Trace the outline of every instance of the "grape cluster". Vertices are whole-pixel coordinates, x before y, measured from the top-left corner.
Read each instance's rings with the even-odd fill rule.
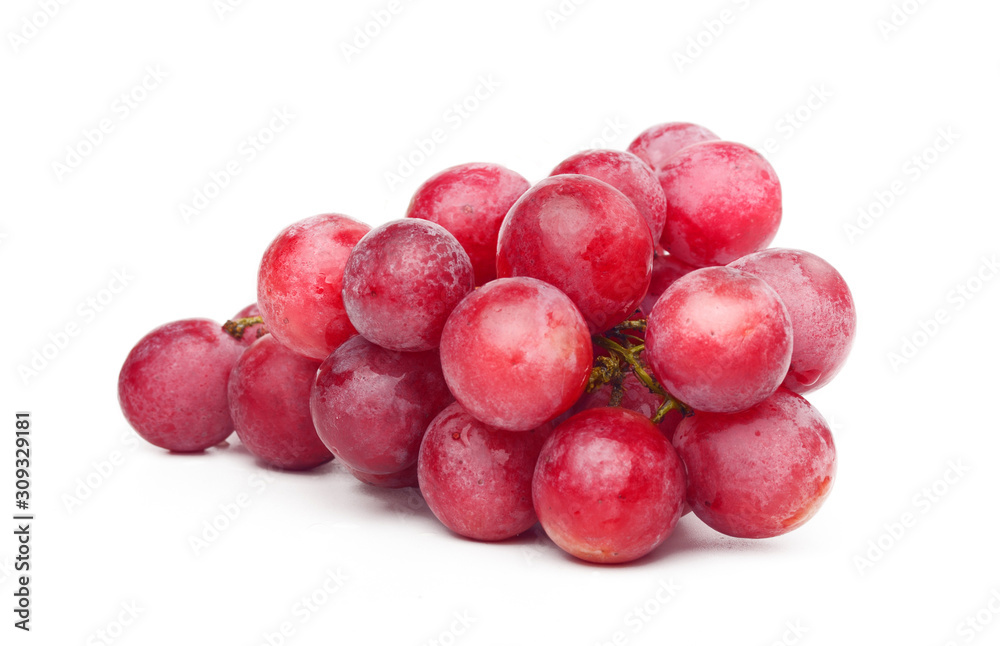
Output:
[[[130,352],[119,375],[119,402],[128,421],[145,440],[170,451],[200,451],[220,443],[235,430],[246,449],[268,466],[292,470],[311,469],[335,458],[361,481],[377,487],[418,487],[435,517],[456,534],[484,541],[503,541],[539,523],[559,547],[587,562],[616,563],[638,559],[664,542],[686,510],[727,536],[762,538],[788,533],[815,514],[831,490],[837,456],[828,422],[801,396],[828,383],[842,367],[854,339],[856,317],[851,294],[842,276],[826,261],[803,250],[768,248],[782,219],[781,188],[773,167],[758,153],[693,124],[669,123],[648,128],[625,151],[593,150],[573,155],[536,184],[497,164],[470,163],[443,170],[418,188],[404,218],[373,228],[341,214],[316,215],[288,226],[267,247],[258,271],[257,301],[222,326],[202,318],[169,323],[150,332]]]

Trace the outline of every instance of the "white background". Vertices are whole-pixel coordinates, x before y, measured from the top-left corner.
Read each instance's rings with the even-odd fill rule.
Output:
[[[906,3],[898,29],[887,31],[893,1],[870,1],[562,2],[566,19],[555,21],[560,2],[405,1],[381,32],[350,58],[343,49],[388,2],[339,3],[248,0],[221,15],[213,0],[68,2],[46,21],[36,0],[6,0],[1,15],[0,261],[3,347],[0,506],[0,602],[3,643],[76,644],[277,643],[283,622],[294,631],[285,644],[663,644],[993,644],[1000,638],[998,351],[1000,284],[987,262],[1000,248],[996,198],[1000,54],[995,32],[1000,6],[987,1]],[[127,352],[142,335],[163,322],[200,315],[222,321],[254,299],[256,266],[266,245],[286,224],[322,212],[338,211],[374,224],[401,217],[413,190],[431,173],[465,161],[498,161],[537,181],[563,158],[593,143],[622,149],[647,125],[685,119],[762,150],[767,140],[784,190],[784,222],[774,244],[812,250],[839,268],[855,292],[860,326],[852,357],[836,381],[809,397],[835,427],[840,471],[830,499],[816,518],[788,536],[759,542],[723,538],[689,515],[660,550],[627,567],[595,567],[567,558],[538,531],[497,546],[450,536],[411,492],[367,489],[333,464],[301,475],[264,472],[237,443],[196,456],[171,455],[135,439],[118,409],[115,380]],[[33,412],[32,633],[13,630],[14,411]],[[439,126],[445,139],[393,189],[385,176]],[[242,171],[195,215],[180,212],[232,160]],[[295,116],[252,161],[243,142],[267,126],[275,109]],[[473,95],[483,80],[493,85],[464,118],[451,107]],[[88,151],[85,132],[105,120],[110,133]],[[191,545],[212,523],[225,528],[198,551]],[[892,364],[906,337],[921,344],[903,363]],[[86,155],[67,174],[52,165],[67,162],[68,147]],[[919,327],[940,309],[947,321],[923,336]],[[166,76],[154,89],[139,90],[148,68]],[[848,236],[863,207],[879,215]],[[870,207],[896,184],[899,194],[887,208]],[[69,326],[77,331],[61,348],[45,348]],[[119,96],[135,91],[145,99],[126,111]],[[50,356],[34,375],[24,372],[43,350]],[[323,602],[307,610],[302,596]]]

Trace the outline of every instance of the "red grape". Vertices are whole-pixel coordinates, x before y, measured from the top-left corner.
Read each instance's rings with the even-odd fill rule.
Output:
[[[642,160],[631,153],[613,150],[588,150],[576,154],[560,163],[550,174],[551,176],[569,174],[577,174],[589,176],[603,181],[622,192],[634,205],[646,221],[654,241],[660,240],[667,214],[667,202],[661,185],[649,166]]]
[[[792,326],[787,310],[774,290],[757,277],[727,267],[712,267],[694,271],[678,279],[660,298],[649,315],[646,333],[646,358],[663,386],[682,401],[697,410],[717,412],[734,412],[749,408],[771,395],[781,383],[787,373],[792,351]]]
[[[230,372],[246,346],[223,331],[220,324],[206,319],[187,319],[166,324],[153,330],[139,341],[126,358],[119,375],[118,388],[119,401],[126,419],[141,437],[159,447],[178,452],[202,451],[225,440],[234,429],[227,402],[227,384]]]
[[[317,360],[323,360],[337,347],[356,332],[346,314],[341,292],[344,267],[351,249],[370,230],[369,226],[342,215],[326,214],[305,219],[286,228],[271,243],[263,256],[258,273],[258,303],[266,328],[282,343],[294,351]]]
[[[817,389],[829,382],[841,368],[851,349],[856,327],[856,315],[852,295],[842,276],[829,263],[809,252],[787,249],[767,249],[731,262],[730,267],[758,276],[775,289],[789,311],[793,330],[793,347],[789,371],[783,382],[784,386],[800,394]]]
[[[407,210],[406,217],[424,219],[437,223],[454,235],[469,256],[474,269],[476,285],[481,285],[496,278],[496,257],[497,239],[502,220],[516,200],[530,187],[530,183],[521,175],[498,164],[480,163],[466,163],[449,168],[433,176],[417,189]]]
[[[681,515],[686,484],[684,468],[672,446],[647,418],[627,409],[607,407],[584,411],[572,417],[557,428],[542,447],[533,479],[533,501],[542,527],[558,546],[578,558],[599,563],[620,563],[634,560],[652,551],[670,535]]]
[[[650,284],[646,294],[641,304],[641,310],[648,315],[658,299],[673,282],[697,268],[682,261],[660,250],[653,259],[652,272]]]
[[[234,366],[228,385],[229,406],[237,434],[248,451],[269,465],[288,470],[307,470],[331,460],[333,456],[320,440],[316,432],[309,409],[309,396],[320,362],[298,354],[285,347],[270,335],[264,335],[246,350]]]
[[[582,316],[567,296],[554,287],[536,279],[521,277],[495,280],[468,295],[455,309],[445,325],[441,343],[441,363],[448,386],[458,402],[473,416],[486,424],[506,430],[525,431],[536,428],[569,409],[584,390],[592,367],[592,345]]]
[[[343,277],[344,305],[351,322],[362,336],[385,348],[401,351],[425,351],[438,347],[442,328],[448,316],[457,303],[474,288],[474,273],[469,257],[455,238],[440,225],[421,219],[405,219],[390,222],[371,231],[355,247],[347,261]]]
[[[544,179],[526,192],[514,205],[503,222],[498,243],[497,270],[500,277],[528,276],[548,282],[566,293],[579,309],[592,333],[598,333],[611,328],[631,315],[641,301],[648,287],[652,270],[653,242],[647,224],[630,200],[618,190],[599,180],[581,175],[560,175]]]
[[[506,431],[493,428],[477,420],[456,402],[445,409],[431,422],[422,441],[418,462],[418,475],[421,492],[430,509],[445,526],[460,535],[479,540],[494,541],[513,537],[532,527],[537,520],[531,498],[532,478],[540,449],[551,429],[543,428],[525,432]]]
[[[742,256],[765,248],[775,236],[781,220],[781,189],[775,170],[759,153],[741,144],[723,141],[708,141],[686,147],[670,158],[658,175],[669,205],[669,212],[661,243],[670,254],[689,264],[699,266],[724,265]]]
[[[397,352],[380,347],[356,335],[340,346],[321,365],[310,396],[310,407],[319,437],[328,448],[350,468],[376,475],[397,474],[416,463],[421,439],[430,421],[453,400],[444,381],[437,352]]]
[[[651,166],[655,173],[659,171],[666,165],[667,160],[680,150],[690,145],[705,141],[716,140],[720,138],[704,127],[695,124],[679,122],[671,122],[657,125],[649,128],[640,134],[628,147],[628,152],[634,154]]]
[[[686,466],[689,480],[688,500],[695,514],[710,526],[727,535],[746,538],[764,538],[780,535],[799,527],[816,513],[828,494],[835,476],[836,452],[830,429],[821,415],[800,396],[781,387],[775,394],[749,410],[731,415],[699,412],[681,422],[675,437],[675,445]]]

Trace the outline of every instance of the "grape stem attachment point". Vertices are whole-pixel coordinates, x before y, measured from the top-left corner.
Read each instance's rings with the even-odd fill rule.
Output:
[[[596,335],[591,338],[595,345],[608,351],[609,355],[596,357],[594,367],[588,380],[587,393],[607,384],[611,384],[613,391],[608,406],[619,406],[624,395],[624,379],[626,370],[630,370],[649,391],[663,398],[663,402],[651,419],[653,423],[660,423],[667,413],[674,409],[678,410],[685,416],[691,415],[692,411],[689,407],[668,393],[648,370],[640,356],[645,348],[645,340],[625,332],[625,330],[646,330],[646,319],[631,319],[623,322],[603,335]]]
[[[222,327],[224,331],[234,338],[239,340],[243,338],[246,329],[254,325],[263,324],[263,318],[260,316],[256,316],[227,321]],[[263,327],[257,329],[257,337],[259,338],[267,333]]]

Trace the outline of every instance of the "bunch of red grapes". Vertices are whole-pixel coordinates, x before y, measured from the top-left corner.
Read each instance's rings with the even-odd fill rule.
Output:
[[[119,375],[119,399],[126,418],[143,438],[170,451],[195,452],[223,442],[234,430],[247,450],[272,468],[308,470],[335,458],[361,481],[377,487],[418,487],[435,517],[456,534],[484,541],[503,541],[539,523],[559,548],[589,562],[618,563],[638,559],[664,542],[688,508],[710,527],[730,536],[760,538],[784,534],[812,518],[830,492],[837,462],[833,439],[826,420],[801,396],[831,381],[853,345],[856,317],[850,290],[839,273],[823,259],[802,250],[767,248],[781,223],[781,188],[774,169],[760,154],[691,123],[667,123],[647,129],[624,151],[592,150],[573,155],[533,186],[522,176],[497,164],[471,163],[452,167],[428,179],[414,194],[405,217],[374,228],[340,214],[310,217],[285,228],[266,249],[258,272],[257,301],[222,326],[207,319],[180,320],[155,329],[134,346]]]

